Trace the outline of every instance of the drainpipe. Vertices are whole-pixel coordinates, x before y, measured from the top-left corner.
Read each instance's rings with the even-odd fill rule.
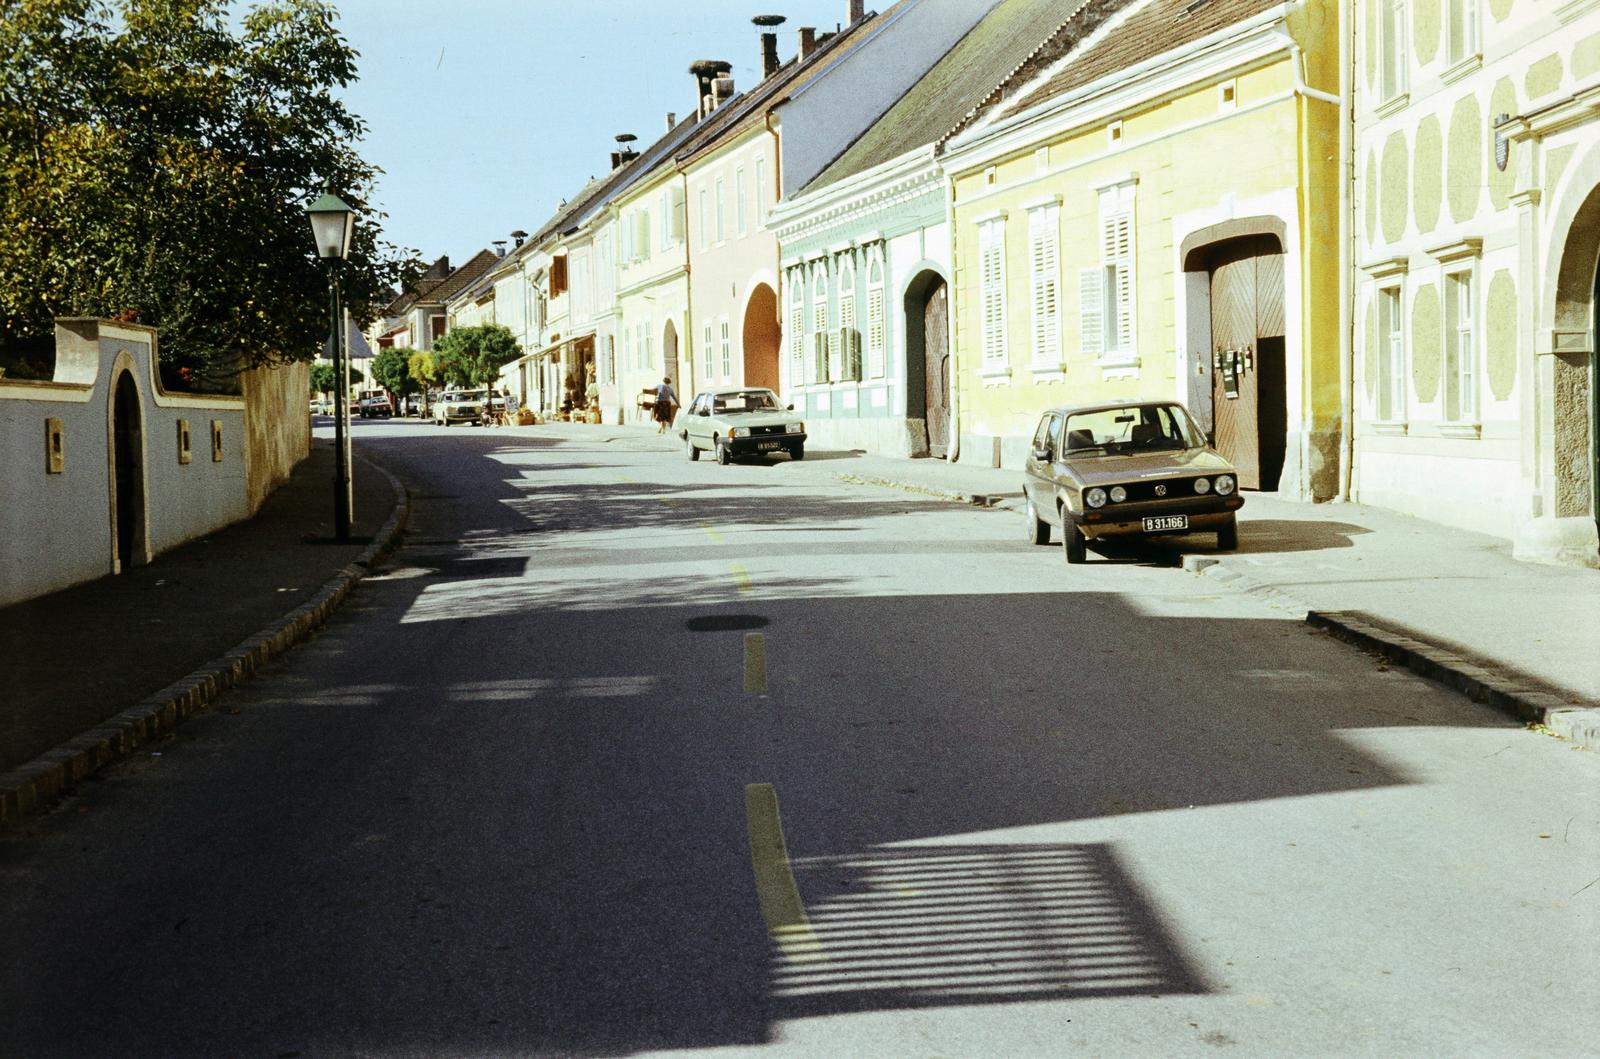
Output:
[[[1353,147],[1353,101],[1354,61],[1352,0],[1339,0],[1338,29],[1340,36],[1340,111],[1338,147],[1340,171],[1340,223],[1345,232],[1340,240],[1339,282],[1341,399],[1340,454],[1338,497],[1343,503],[1352,500],[1355,396],[1353,353],[1354,308],[1353,303],[1354,240],[1353,197],[1354,162]]]
[[[684,250],[685,296],[684,323],[686,333],[684,341],[680,342],[680,357],[685,346],[691,351],[685,359],[685,377],[689,384],[680,396],[688,395],[692,397],[697,391],[694,381],[695,375],[695,358],[694,353],[696,337],[693,322],[692,295],[692,275],[690,249],[692,239],[689,222],[692,211],[690,207],[687,172],[679,171],[683,184],[684,234]]]
[[[948,291],[949,304],[946,312],[947,344],[951,366],[951,383],[949,397],[949,420],[950,438],[946,454],[947,464],[956,464],[960,453],[960,394],[958,363],[956,356],[955,332],[954,323],[956,319],[955,304],[959,266],[959,257],[954,205],[954,190],[953,181],[948,181],[945,213],[950,251],[951,276]]]

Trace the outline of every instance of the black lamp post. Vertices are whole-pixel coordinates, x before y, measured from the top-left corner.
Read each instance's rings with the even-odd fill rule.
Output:
[[[338,263],[348,256],[353,231],[354,211],[333,193],[324,193],[307,208],[318,253],[328,264],[331,314],[331,354],[336,377],[334,406],[335,430],[334,518],[336,541],[349,541],[352,516],[352,489],[350,468],[348,402],[349,363],[344,353],[337,271]]]

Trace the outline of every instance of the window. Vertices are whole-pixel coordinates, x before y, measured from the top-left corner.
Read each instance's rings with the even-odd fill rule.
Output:
[[[1476,56],[1481,52],[1478,37],[1478,0],[1447,0],[1446,29],[1447,61],[1453,66]]]
[[[1380,4],[1380,92],[1382,100],[1390,100],[1407,92],[1407,54],[1405,12],[1408,0],[1377,0]]]
[[[668,218],[670,237],[669,244],[675,246],[683,242],[686,210],[685,193],[682,187],[675,185],[670,188],[668,206]]]
[[[1472,423],[1477,421],[1475,382],[1475,364],[1476,348],[1474,338],[1473,287],[1472,274],[1470,270],[1445,274],[1444,336],[1445,364],[1445,420],[1456,423]]]
[[[552,258],[550,270],[550,297],[554,298],[565,294],[567,290],[567,259],[565,254]]]
[[[671,188],[664,188],[660,194],[658,202],[658,215],[660,220],[659,243],[661,249],[665,250],[673,245],[673,237],[671,211]]]
[[[653,336],[649,322],[640,324],[640,344],[645,369],[655,370],[655,365]]]
[[[632,329],[624,328],[622,332],[623,346],[623,359],[627,369],[631,371],[636,369],[637,365],[634,360],[634,354],[632,342]]]
[[[1029,211],[1029,229],[1032,301],[1033,362],[1035,366],[1058,368],[1061,362],[1059,314],[1059,257],[1058,253],[1059,205],[1049,204]]]
[[[802,385],[804,381],[804,354],[805,346],[804,323],[804,273],[802,269],[792,269],[789,275],[788,295],[789,299],[788,336],[791,363],[790,370],[791,385]]]
[[[856,307],[855,268],[853,252],[848,252],[839,258],[838,294],[839,298],[839,333],[836,352],[839,362],[838,370],[832,373],[834,378],[859,381],[861,374],[859,367],[859,334],[856,329]]]
[[[701,250],[707,249],[709,244],[708,209],[708,191],[703,187],[699,190],[698,199],[698,222],[699,234],[698,243]]]
[[[736,228],[737,232],[741,237],[747,233],[747,195],[745,171],[743,167],[739,167],[735,172]]]
[[[1004,217],[983,221],[979,226],[980,317],[982,332],[982,359],[985,367],[1000,367],[1006,362],[1004,247]]]
[[[1102,265],[1080,271],[1080,337],[1084,353],[1098,356],[1104,362],[1129,362],[1135,355],[1133,201],[1134,186],[1132,182],[1101,190],[1100,202]]]
[[[1401,296],[1401,286],[1382,288],[1378,293],[1379,328],[1377,417],[1380,422],[1399,422],[1405,419],[1405,356]]]
[[[828,328],[827,277],[826,266],[819,261],[813,268],[811,277],[812,289],[812,339],[814,354],[812,359],[811,382],[822,383],[829,381],[828,368]]]
[[[608,384],[615,384],[617,375],[616,362],[616,341],[614,335],[606,335],[605,340],[605,350],[601,363],[602,382]]]
[[[721,372],[723,379],[732,379],[732,364],[730,326],[728,319],[724,318],[720,322],[720,338]]]
[[[716,179],[715,190],[715,241],[720,244],[726,240],[726,217],[724,180],[720,176]]]
[[[704,381],[708,384],[714,374],[713,329],[711,323],[706,323],[703,329],[703,339],[702,348],[704,367]]]
[[[754,163],[754,186],[753,190],[756,206],[756,218],[758,226],[766,223],[768,198],[765,180],[765,158],[757,156]]]
[[[884,289],[884,266],[880,249],[875,248],[870,252],[867,285],[867,373],[869,377],[880,378],[885,374],[885,359],[886,343]]]

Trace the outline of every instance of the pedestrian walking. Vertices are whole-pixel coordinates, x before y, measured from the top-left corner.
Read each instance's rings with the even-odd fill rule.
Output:
[[[658,433],[664,433],[672,423],[675,411],[678,406],[678,399],[668,377],[664,377],[662,383],[655,387],[655,395],[654,416],[658,423]]]

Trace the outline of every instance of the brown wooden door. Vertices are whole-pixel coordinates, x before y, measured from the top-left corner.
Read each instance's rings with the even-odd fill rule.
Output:
[[[930,294],[924,308],[925,390],[925,417],[930,454],[941,457],[949,447],[949,413],[950,361],[948,346],[948,298],[946,285],[941,281]]]
[[[1282,468],[1287,426],[1284,388],[1283,257],[1274,238],[1252,237],[1223,243],[1211,256],[1212,401],[1214,445],[1237,469],[1241,488],[1276,490]]]

